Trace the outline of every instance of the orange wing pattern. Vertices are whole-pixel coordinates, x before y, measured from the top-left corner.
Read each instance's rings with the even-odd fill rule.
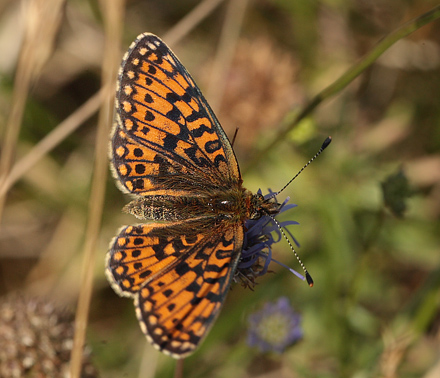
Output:
[[[165,190],[168,195],[181,195],[180,191],[174,193],[172,181],[185,181],[196,188],[200,180],[189,180],[195,176],[204,179],[206,185],[213,188],[228,187],[230,183],[241,182],[238,164],[228,139],[205,99],[187,71],[170,49],[157,37],[148,33],[139,36],[133,43],[124,58],[120,72],[116,99],[117,117],[117,125],[113,133],[112,154],[112,163],[116,177],[126,191],[143,195],[163,194]]]
[[[181,358],[193,352],[212,325],[222,305],[238,262],[243,242],[243,216],[225,213],[230,203],[242,203],[243,190],[238,165],[230,143],[209,106],[188,72],[165,44],[153,34],[143,34],[136,39],[125,56],[121,67],[116,98],[116,125],[112,133],[111,162],[113,172],[122,190],[137,195],[137,199],[129,204],[131,213],[151,220],[167,220],[122,228],[110,246],[107,256],[106,272],[109,282],[119,295],[134,298],[136,311],[142,330],[155,347],[176,358]],[[242,209],[241,205],[230,208]]]
[[[107,262],[109,278],[115,290],[122,295],[134,297],[137,315],[143,331],[155,346],[173,356],[180,358],[192,352],[206,334],[220,310],[239,257],[243,238],[243,227],[239,227],[222,230],[204,229],[200,219],[163,224],[158,223],[124,227],[112,243],[112,247]]]

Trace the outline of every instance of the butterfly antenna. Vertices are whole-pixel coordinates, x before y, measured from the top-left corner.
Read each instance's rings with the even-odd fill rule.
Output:
[[[231,147],[233,147],[238,133],[239,128],[237,127],[235,130],[232,140],[231,145]]]
[[[306,280],[310,287],[313,287],[314,283],[314,282],[311,276],[308,272],[305,266],[299,256],[296,252],[293,246],[283,229],[279,222],[271,215],[269,215],[270,217],[279,229],[281,233],[286,240],[288,244],[293,252],[299,263],[304,272]]]
[[[282,189],[277,192],[272,194],[271,197],[275,197],[276,196],[286,189],[304,170],[304,169],[312,163],[324,150],[331,142],[332,139],[330,135],[329,137],[327,137],[318,151],[299,171]]]

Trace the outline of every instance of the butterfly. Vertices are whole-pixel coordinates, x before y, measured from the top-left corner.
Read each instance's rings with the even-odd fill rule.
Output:
[[[113,288],[119,295],[133,298],[137,316],[143,333],[157,349],[176,358],[183,358],[194,351],[208,332],[219,313],[237,268],[243,246],[246,221],[277,214],[281,206],[272,198],[265,198],[259,193],[253,194],[243,187],[239,167],[232,146],[215,115],[189,73],[167,45],[155,35],[145,32],[134,41],[125,55],[119,73],[116,100],[116,118],[111,140],[111,167],[118,184],[123,191],[134,195],[134,199],[123,210],[147,222],[123,227],[111,243],[106,262],[106,275]]]

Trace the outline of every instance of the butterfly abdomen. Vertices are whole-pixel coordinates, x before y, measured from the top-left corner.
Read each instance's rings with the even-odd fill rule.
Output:
[[[176,196],[157,195],[153,196],[146,196],[138,198],[126,205],[123,209],[124,211],[133,215],[142,220],[158,220],[167,221],[182,220],[190,218],[197,218],[204,215],[205,211],[204,211],[202,202],[200,198],[188,196]]]

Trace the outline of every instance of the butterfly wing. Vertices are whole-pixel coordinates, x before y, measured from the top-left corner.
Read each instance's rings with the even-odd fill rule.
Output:
[[[151,195],[164,194],[165,189],[167,195],[182,195],[182,189],[173,189],[175,183],[184,181],[189,189],[200,187],[200,181],[208,188],[224,188],[241,182],[238,164],[230,143],[219,123],[193,79],[167,45],[154,35],[146,33],[139,36],[133,43],[125,56],[120,70],[116,100],[116,124],[112,139],[112,163],[115,174],[125,191],[143,195]]]
[[[177,358],[184,357],[192,352],[207,333],[220,310],[232,278],[240,253],[243,240],[243,226],[239,225],[225,229],[210,223],[203,219],[194,219],[183,222],[155,223],[124,227],[112,243],[108,256],[106,273],[114,289],[122,295],[134,297],[137,316],[143,331],[151,342],[160,350]]]
[[[201,203],[187,198],[232,193],[232,201],[239,200],[243,194],[238,164],[230,143],[212,111],[188,72],[168,47],[156,36],[147,33],[139,36],[124,57],[119,76],[116,98],[116,120],[111,142],[111,163],[115,177],[124,191],[142,196],[158,196],[175,197],[174,201],[168,199],[159,206],[170,206],[177,203]],[[177,358],[190,354],[206,334],[220,310],[236,267],[243,243],[243,224],[239,221],[225,221],[224,217],[217,218],[209,205],[204,213],[210,215],[197,218],[190,207],[181,210],[188,213],[184,220],[124,227],[113,241],[107,256],[107,276],[117,294],[134,298],[137,315],[144,333],[157,348]],[[178,197],[186,198],[183,202]]]

